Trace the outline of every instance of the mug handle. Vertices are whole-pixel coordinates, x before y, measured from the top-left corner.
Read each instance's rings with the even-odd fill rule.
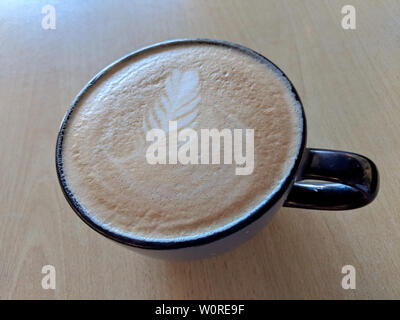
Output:
[[[376,165],[369,159],[363,156],[353,153],[341,151],[321,149],[307,148],[300,176],[295,181],[283,206],[288,207],[292,207],[323,210],[345,210],[358,208],[364,206],[373,201],[378,192],[379,186],[379,176]],[[318,181],[302,181],[307,179],[316,180]]]

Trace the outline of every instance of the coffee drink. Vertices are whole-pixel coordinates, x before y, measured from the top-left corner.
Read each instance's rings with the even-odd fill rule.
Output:
[[[301,107],[295,99],[287,81],[273,65],[256,54],[237,48],[214,44],[213,43],[179,43],[151,48],[113,65],[108,71],[89,87],[77,102],[69,116],[63,139],[62,150],[63,175],[68,189],[77,202],[104,228],[139,239],[169,239],[190,237],[209,233],[229,226],[255,208],[274,191],[291,168],[301,143]],[[154,128],[173,135],[188,129],[198,133],[199,140],[192,143],[199,151],[204,141],[200,133],[203,129],[216,129],[221,133],[225,130],[216,149],[220,148],[220,158],[229,157],[230,149],[223,142],[237,137],[230,133],[239,129],[243,132],[253,133],[252,139],[231,142],[245,154],[248,146],[253,143],[254,153],[243,166],[231,161],[218,163],[212,160],[213,142],[203,149],[206,153],[193,156],[188,164],[177,161],[177,153],[171,153],[172,140],[165,140],[167,162],[151,163],[148,156],[152,145],[149,133]],[[177,139],[176,148],[183,147],[193,141],[187,142]],[[161,149],[154,153],[160,156]]]

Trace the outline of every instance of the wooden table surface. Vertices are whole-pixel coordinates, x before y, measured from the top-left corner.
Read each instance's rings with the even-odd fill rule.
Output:
[[[398,0],[370,1],[233,1],[229,0],[135,1],[0,1],[0,244],[0,299],[24,298],[187,299],[253,299],[307,299],[400,298],[400,4]],[[308,123],[308,146],[340,149],[364,154],[375,161],[381,173],[381,188],[377,199],[369,206],[352,211],[328,212],[284,208],[280,210],[269,225],[253,239],[237,249],[216,258],[189,262],[168,262],[145,257],[128,250],[94,232],[75,215],[65,200],[59,187],[54,166],[54,146],[60,122],[73,98],[91,77],[110,62],[140,47],[163,40],[187,37],[205,37],[232,41],[252,48],[268,57],[284,70],[296,86],[303,101]],[[356,30],[346,30],[341,27],[342,7],[350,3],[356,8]],[[44,290],[41,285],[43,265],[54,265],[56,272],[56,290]],[[353,265],[356,271],[356,290],[344,290],[341,285],[343,265]],[[56,29],[42,29],[43,7],[52,4],[56,11]]]

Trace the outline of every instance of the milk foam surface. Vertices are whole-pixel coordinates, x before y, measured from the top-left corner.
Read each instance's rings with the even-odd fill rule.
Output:
[[[234,221],[256,206],[271,193],[292,166],[301,141],[301,125],[300,109],[284,81],[265,63],[236,49],[206,44],[181,44],[152,50],[116,66],[87,91],[76,106],[68,121],[63,142],[62,157],[66,183],[78,202],[104,226],[138,237],[157,239],[167,239],[191,236],[221,228]],[[166,128],[167,120],[178,120],[178,129],[189,127],[196,130],[212,128],[223,129],[254,129],[255,166],[252,174],[245,176],[235,175],[235,164],[205,165],[160,164],[152,165],[146,162],[146,131],[152,128]]]

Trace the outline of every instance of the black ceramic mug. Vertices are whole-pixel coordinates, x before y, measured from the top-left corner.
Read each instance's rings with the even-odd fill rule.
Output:
[[[105,236],[144,254],[156,257],[170,259],[188,259],[210,257],[235,247],[251,237],[266,224],[281,206],[323,210],[343,210],[359,208],[371,202],[377,195],[379,183],[378,171],[374,163],[364,156],[353,153],[341,151],[310,148],[306,148],[306,120],[301,101],[293,85],[284,73],[268,59],[248,48],[228,42],[206,39],[183,39],[159,43],[136,51],[122,58],[104,69],[91,80],[75,99],[64,118],[58,135],[56,149],[56,168],[59,181],[64,194],[71,207],[85,223]],[[302,128],[301,145],[295,158],[295,163],[276,189],[255,209],[246,215],[246,218],[232,224],[228,228],[186,239],[174,239],[163,241],[154,241],[138,239],[133,235],[129,235],[118,233],[99,224],[77,201],[68,187],[63,174],[62,148],[64,132],[68,124],[68,120],[76,105],[86,93],[91,86],[116,65],[155,48],[173,45],[178,43],[204,43],[232,48],[260,58],[280,72],[289,85],[292,92],[302,109]]]

